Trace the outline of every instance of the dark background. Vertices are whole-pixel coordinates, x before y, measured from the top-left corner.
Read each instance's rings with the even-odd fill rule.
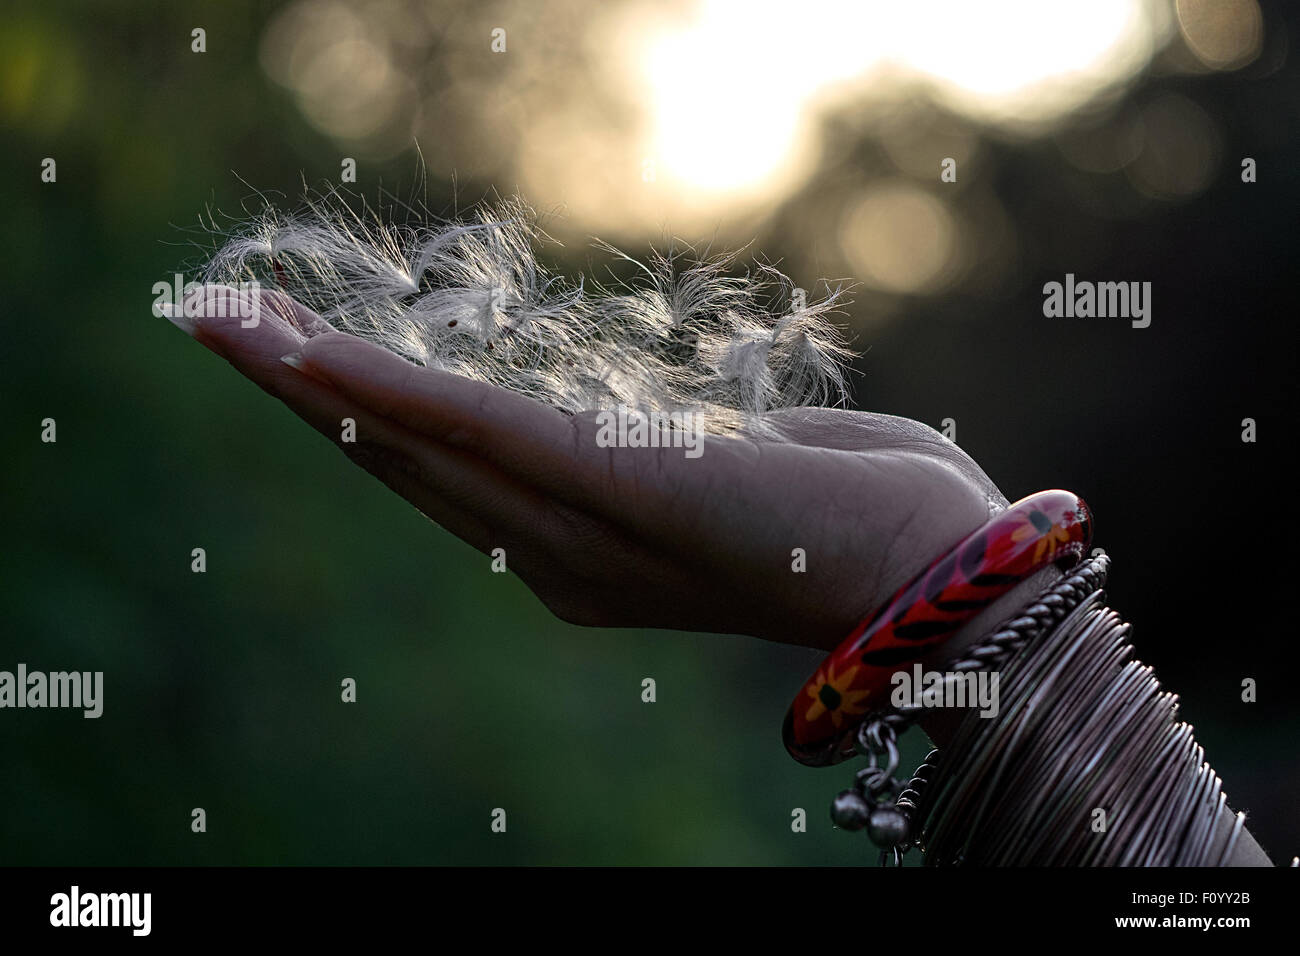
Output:
[[[197,215],[210,206],[235,214],[254,186],[296,195],[302,183],[337,175],[339,154],[361,156],[360,191],[420,189],[412,150],[366,152],[323,134],[259,65],[258,40],[277,7],[250,3],[86,5],[20,3],[7,9],[0,45],[0,181],[4,182],[3,349],[4,547],[0,554],[0,669],[104,670],[105,716],[50,710],[0,711],[0,862],[21,864],[292,863],[858,863],[869,857],[862,839],[831,830],[825,807],[850,775],[795,766],[778,740],[784,709],[819,655],[737,636],[581,629],[555,620],[515,577],[487,573],[488,560],[423,519],[260,391],[150,312],[153,284],[196,262]],[[1253,62],[1233,71],[1183,70],[1172,47],[1107,106],[1034,136],[1009,136],[918,101],[916,115],[977,140],[978,195],[1001,209],[996,225],[960,202],[975,267],[941,288],[900,295],[862,285],[845,317],[858,347],[855,406],[958,427],[957,439],[1012,499],[1051,486],[1079,491],[1097,513],[1096,543],[1115,559],[1110,603],[1134,624],[1138,654],[1180,698],[1231,801],[1276,863],[1300,851],[1292,531],[1294,332],[1297,88],[1287,56],[1293,28],[1266,5],[1264,48]],[[889,139],[844,120],[850,108],[823,117],[826,147],[815,175],[744,216],[718,213],[713,233],[753,245],[796,277],[858,277],[830,240],[825,214],[890,167]],[[1196,104],[1214,129],[1212,176],[1172,197],[1146,187],[1187,148],[1176,127],[1146,141],[1142,170],[1085,171],[1066,159],[1110,117],[1136,115],[1173,97]],[[1041,285],[1064,276],[1153,283],[1151,328],[1116,320],[1043,318]],[[436,212],[516,183],[507,172],[475,178],[480,140],[423,148],[452,155],[458,181],[432,162],[423,189]],[[480,41],[509,5],[447,5],[429,68]],[[546,253],[568,275],[592,270],[594,253],[581,241]],[[635,253],[660,236],[632,225],[611,236]],[[996,281],[979,282],[981,256],[1008,251]],[[209,53],[190,54],[189,30],[207,28]],[[808,809],[810,833],[790,832],[791,808]],[[339,681],[357,679],[359,703],[339,703]],[[208,833],[190,833],[190,808],[207,809]],[[493,807],[508,809],[508,834],[488,830]],[[208,573],[190,573],[191,548],[207,549]],[[640,703],[640,681],[657,680],[659,703]],[[44,156],[58,159],[57,184],[38,178]],[[1258,183],[1240,182],[1243,156],[1257,159]],[[39,442],[44,417],[57,419],[58,443]],[[1244,417],[1258,420],[1258,443],[1240,441]],[[1240,701],[1245,677],[1258,681],[1258,703]],[[912,734],[905,759],[918,760],[927,744]]]

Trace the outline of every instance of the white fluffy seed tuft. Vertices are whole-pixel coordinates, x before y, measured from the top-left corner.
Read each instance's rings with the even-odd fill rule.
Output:
[[[226,233],[205,269],[204,281],[229,284],[253,281],[284,292],[323,317],[330,327],[366,338],[418,364],[514,390],[571,414],[623,406],[649,413],[693,412],[704,431],[779,436],[765,421],[765,413],[786,407],[841,405],[845,399],[845,369],[852,356],[831,316],[841,304],[843,289],[830,289],[822,301],[806,303],[787,276],[764,264],[743,276],[733,275],[734,255],[690,260],[677,253],[654,253],[639,269],[641,281],[607,288],[548,274],[535,255],[544,236],[532,211],[517,200],[479,211],[473,219],[411,225],[391,224],[372,212],[356,213],[337,192],[310,199],[301,212],[284,213],[269,204],[253,219]],[[629,262],[636,262],[610,246],[601,247]]]

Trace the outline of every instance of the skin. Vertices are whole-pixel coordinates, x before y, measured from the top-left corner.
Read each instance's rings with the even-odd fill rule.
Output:
[[[338,445],[345,454],[438,523],[484,553],[504,547],[510,567],[559,618],[581,625],[649,627],[742,634],[830,650],[867,614],[937,556],[1004,507],[1007,501],[971,457],[926,425],[894,416],[829,409],[792,409],[773,414],[787,441],[706,436],[701,457],[687,459],[680,448],[599,448],[595,412],[572,417],[509,391],[415,365],[359,338],[336,331],[305,338],[320,317],[281,294],[260,292],[258,327],[244,329],[238,317],[174,321]],[[238,290],[208,286],[209,315],[222,297],[229,316]],[[356,443],[341,443],[341,419],[356,420]],[[792,549],[806,551],[806,573],[792,573]]]
[[[797,409],[774,413],[787,441],[706,436],[701,457],[687,459],[680,448],[599,448],[594,413],[571,417],[515,393],[416,365],[352,335],[324,331],[321,318],[284,295],[208,286],[198,320],[169,314],[172,321],[339,446],[344,453],[433,520],[484,553],[504,547],[510,567],[561,619],[581,625],[651,627],[741,634],[830,650],[863,618],[930,562],[1007,505],[1005,497],[971,458],[928,426],[908,419],[857,411]],[[1051,568],[1025,581],[975,618],[941,651],[946,658],[1013,614],[1060,573]],[[1248,830],[1238,844],[1229,865],[1272,865]],[[960,715],[939,712],[921,725],[941,747]],[[356,442],[340,442],[342,419],[356,421]],[[791,571],[793,548],[805,549],[807,572]],[[257,314],[257,327],[244,328],[239,315]],[[1231,821],[1225,818],[1218,837],[1226,840]]]

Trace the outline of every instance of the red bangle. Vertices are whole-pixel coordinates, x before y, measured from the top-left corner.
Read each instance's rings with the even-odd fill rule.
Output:
[[[1053,562],[1068,568],[1086,553],[1092,534],[1092,516],[1084,500],[1067,491],[1048,490],[1023,499],[967,537],[901,588],[886,605],[862,621],[804,685],[788,711],[782,732],[788,752],[801,763],[818,766],[835,763],[853,754],[853,732],[869,712],[885,709],[891,675],[922,659],[928,652],[949,640],[960,628],[1020,582]]]

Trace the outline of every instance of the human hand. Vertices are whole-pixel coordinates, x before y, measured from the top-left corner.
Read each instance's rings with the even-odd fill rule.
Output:
[[[700,457],[686,458],[682,448],[599,448],[596,412],[571,416],[504,389],[423,367],[349,334],[320,331],[320,317],[279,293],[256,292],[259,323],[245,329],[233,304],[248,293],[211,285],[200,319],[172,319],[338,445],[345,453],[432,519],[484,553],[503,547],[509,567],[562,619],[585,625],[654,627],[744,634],[829,649],[913,575],[1007,502],[971,458],[928,426],[899,417],[830,409],[787,409],[770,414],[786,441],[703,435]],[[356,442],[340,442],[343,418],[356,420]],[[796,547],[806,554],[806,572],[791,569]],[[223,317],[208,317],[224,297]]]

